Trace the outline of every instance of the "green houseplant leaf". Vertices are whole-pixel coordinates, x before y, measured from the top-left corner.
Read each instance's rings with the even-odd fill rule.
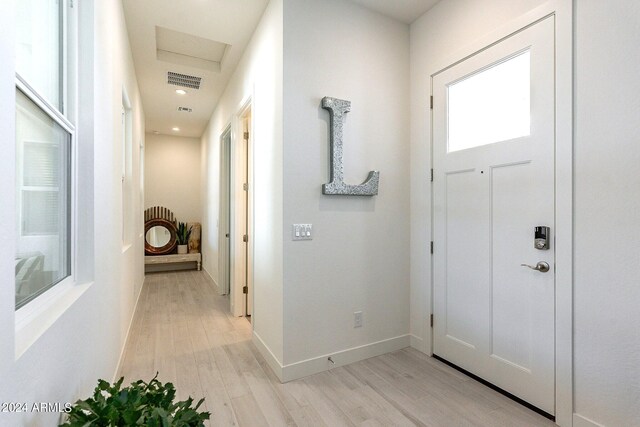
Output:
[[[192,226],[187,229],[187,224],[179,221],[176,234],[177,240],[177,244],[180,245],[187,245],[189,240],[189,238],[192,232]]]
[[[92,396],[84,400],[78,400],[72,407],[65,422],[59,427],[123,427],[136,426],[159,427],[197,427],[204,426],[204,421],[210,418],[211,413],[198,411],[205,399],[202,399],[193,407],[194,400],[190,397],[184,401],[174,402],[176,391],[172,383],[163,383],[157,381],[157,374],[149,383],[139,380],[122,389],[123,377],[112,385],[106,381],[99,380]]]

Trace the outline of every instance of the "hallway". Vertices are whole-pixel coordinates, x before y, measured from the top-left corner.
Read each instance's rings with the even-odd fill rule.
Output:
[[[127,383],[140,379],[149,380],[158,371],[160,380],[174,382],[178,399],[205,397],[205,408],[212,413],[210,425],[271,426],[297,425],[324,426],[360,425],[375,426],[409,425],[428,426],[552,426],[552,422],[419,352],[409,348],[281,385],[251,341],[251,325],[243,318],[232,318],[228,312],[228,298],[216,295],[212,284],[203,272],[190,271],[147,275],[134,320],[120,373]]]

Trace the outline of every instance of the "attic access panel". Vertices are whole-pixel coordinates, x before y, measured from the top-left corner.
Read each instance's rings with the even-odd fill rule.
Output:
[[[156,26],[156,51],[158,60],[174,64],[188,66],[211,71],[220,72],[222,64],[227,52],[231,46],[225,43],[204,38],[194,35],[168,29],[160,26]]]

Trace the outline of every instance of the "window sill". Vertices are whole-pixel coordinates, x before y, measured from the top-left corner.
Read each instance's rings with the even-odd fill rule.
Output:
[[[15,357],[17,361],[91,286],[93,282],[79,285],[62,283],[51,289],[51,295],[47,292],[35,300],[16,312],[15,337]]]

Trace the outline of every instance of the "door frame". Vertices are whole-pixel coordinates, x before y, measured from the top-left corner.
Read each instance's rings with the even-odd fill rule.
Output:
[[[253,307],[253,247],[253,191],[253,147],[252,149],[254,122],[252,112],[252,96],[242,101],[231,122],[231,217],[230,230],[231,234],[230,263],[230,310],[233,316],[244,317],[247,309],[243,292],[244,281],[242,279],[246,277],[246,281],[249,288],[249,308]],[[247,125],[250,136],[245,152],[243,146],[243,137],[245,122],[249,116]],[[245,180],[245,172],[249,191],[249,196],[246,201],[246,218],[244,210],[244,191],[242,187]],[[241,238],[246,221],[246,230],[249,237],[245,252]]]
[[[573,426],[573,5],[571,0],[551,0],[514,20],[445,59],[429,73],[431,82],[429,95],[433,95],[433,79],[435,75],[496,44],[514,34],[552,15],[555,21],[555,61],[556,65],[555,80],[555,137],[555,224],[554,241],[556,254],[555,279],[555,408],[556,425],[564,426]],[[431,273],[427,306],[432,314],[434,310],[434,290],[433,259],[431,255],[428,261]],[[433,113],[430,109],[430,162],[433,169]],[[428,338],[428,354],[433,355],[433,335],[431,327],[427,324]],[[431,197],[431,237],[434,232],[433,183],[430,187]],[[430,316],[426,315],[427,323]]]
[[[218,288],[220,295],[226,295],[230,293],[231,275],[231,239],[232,211],[231,201],[232,185],[232,133],[231,124],[227,124],[219,138],[220,144],[220,179],[219,181],[220,209],[218,230],[219,250],[219,268],[220,276]],[[229,140],[228,147],[225,142],[225,138],[228,134]],[[229,231],[229,237],[226,236],[226,231]]]

